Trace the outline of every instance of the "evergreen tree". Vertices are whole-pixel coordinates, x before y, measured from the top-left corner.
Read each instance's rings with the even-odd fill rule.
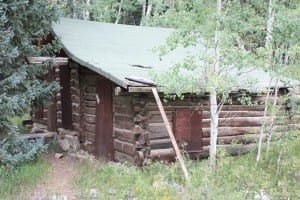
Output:
[[[41,0],[0,0],[0,133],[2,136],[13,130],[13,125],[9,122],[8,117],[21,115],[28,111],[33,102],[36,104],[41,104],[45,102],[46,97],[51,96],[59,87],[57,83],[47,83],[39,79],[46,71],[49,67],[51,63],[37,64],[30,64],[26,61],[28,56],[52,56],[58,49],[58,43],[56,39],[50,44],[42,45],[38,45],[41,40],[50,33],[52,22],[58,20],[58,13],[55,5],[51,4],[47,1]]]

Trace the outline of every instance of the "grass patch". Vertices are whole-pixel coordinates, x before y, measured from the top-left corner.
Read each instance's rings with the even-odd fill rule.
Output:
[[[29,113],[25,113],[24,115],[20,116],[9,117],[8,120],[18,127],[20,131],[20,133],[29,133],[31,129],[32,128],[27,128],[23,126],[22,122],[25,120],[29,120],[31,119],[31,115],[30,117]]]
[[[35,185],[40,181],[49,169],[49,164],[47,160],[42,158],[40,158],[35,161],[21,166],[16,168],[12,168],[3,166],[0,166],[0,199],[25,199],[26,193],[32,190]]]
[[[286,133],[286,136],[279,142],[272,144],[268,160],[264,158],[258,165],[255,161],[255,152],[250,153],[242,156],[232,157],[224,157],[218,161],[218,167],[215,173],[211,172],[207,160],[195,161],[187,160],[188,169],[191,177],[191,183],[184,186],[184,180],[179,165],[174,163],[168,164],[156,162],[143,168],[121,164],[100,164],[96,166],[86,162],[81,163],[78,170],[79,174],[75,179],[75,183],[82,192],[81,199],[91,199],[90,190],[94,189],[98,192],[95,194],[98,199],[131,199],[135,198],[141,200],[162,199],[160,200],[178,199],[254,199],[264,195],[268,196],[272,199],[300,199],[300,154],[300,141],[299,132]]]
[[[133,197],[140,199],[148,199],[151,195],[151,199],[177,199],[178,194],[164,182],[165,173],[171,173],[166,166],[162,164],[156,163],[148,167],[143,170],[137,167],[124,165],[112,164],[104,164],[95,166],[86,162],[80,163],[79,171],[80,175],[74,179],[76,184],[82,191],[81,199],[89,199],[91,189],[97,189],[97,199],[133,199]],[[156,186],[152,185],[156,183]]]

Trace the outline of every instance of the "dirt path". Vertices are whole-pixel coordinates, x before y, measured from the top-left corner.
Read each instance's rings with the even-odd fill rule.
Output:
[[[71,200],[76,198],[76,191],[73,183],[73,179],[76,174],[76,165],[77,161],[73,158],[68,156],[64,156],[64,157],[59,159],[55,158],[53,154],[50,154],[48,157],[49,162],[51,165],[50,170],[47,175],[38,185],[32,193],[29,199],[33,200],[64,199]]]

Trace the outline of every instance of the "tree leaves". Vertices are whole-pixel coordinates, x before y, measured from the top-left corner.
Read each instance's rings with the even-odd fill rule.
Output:
[[[34,0],[30,1],[24,0],[17,1],[13,0],[4,1],[0,0],[0,103],[0,122],[0,132],[6,132],[9,123],[6,118],[9,116],[20,115],[27,111],[34,101],[41,103],[50,96],[55,91],[59,88],[57,83],[48,83],[37,80],[50,67],[50,63],[31,65],[27,63],[27,56],[46,56],[53,55],[58,49],[59,44],[56,40],[50,44],[38,46],[34,44],[42,39],[50,33],[52,22],[58,20],[58,15],[57,8],[45,1],[39,0]]]

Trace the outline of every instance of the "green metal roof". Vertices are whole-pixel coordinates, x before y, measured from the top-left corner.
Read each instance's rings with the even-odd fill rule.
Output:
[[[137,86],[142,85],[128,80],[125,77],[141,77],[146,79],[150,79],[149,75],[150,67],[157,73],[165,71],[177,62],[182,61],[184,57],[193,51],[195,52],[195,48],[187,48],[179,47],[174,51],[165,56],[160,60],[158,55],[152,49],[156,47],[165,44],[166,39],[173,30],[172,29],[147,27],[113,24],[64,18],[61,18],[59,23],[53,25],[53,30],[56,35],[60,37],[65,51],[71,59],[111,80],[115,83],[125,88],[129,86]],[[252,87],[251,90],[263,89],[267,87],[270,79],[268,75],[261,70],[253,70],[245,76],[240,76],[240,71],[231,72],[234,77],[239,80],[236,89],[250,89],[244,86],[245,79],[251,77],[258,79],[256,87]],[[197,50],[205,49],[198,45]],[[145,68],[137,67],[137,65],[147,67]]]
[[[125,87],[134,84],[124,78],[134,76],[149,79],[149,73],[150,69],[147,67],[152,67],[156,71],[164,71],[173,65],[176,61],[180,61],[188,53],[188,49],[180,48],[164,57],[164,59],[160,61],[158,54],[153,51],[154,48],[164,44],[166,39],[172,31],[172,29],[163,28],[143,27],[124,25],[120,25],[105,23],[89,21],[61,18],[59,23],[53,25],[53,30],[56,35],[60,37],[65,51],[71,59],[88,68],[100,74],[121,86]],[[146,68],[137,67],[137,65],[146,67]]]

